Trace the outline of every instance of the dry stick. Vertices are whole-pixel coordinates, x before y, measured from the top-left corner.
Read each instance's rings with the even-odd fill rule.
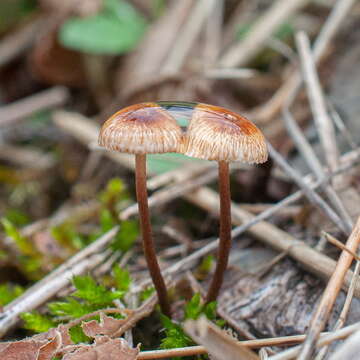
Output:
[[[140,360],[161,359],[165,358],[186,356],[190,356],[206,354],[207,352],[204,346],[188,346],[190,347],[178,348],[174,349],[160,350],[144,351],[140,352],[137,359]],[[246,347],[254,349],[258,348],[274,346],[287,346],[296,344],[300,343],[305,339],[305,335],[296,335],[292,336],[288,336],[272,338],[268,338],[252,340],[239,341],[240,344]]]
[[[139,210],[141,229],[142,232],[143,246],[144,253],[151,277],[158,295],[159,304],[163,313],[169,317],[171,316],[171,312],[167,294],[166,286],[163,278],[160,269],[156,256],[155,248],[153,240],[150,220],[146,182],[146,155],[135,154],[136,164],[135,174],[136,180],[136,192]]]
[[[357,262],[354,271],[354,272],[344,305],[339,317],[334,327],[335,331],[340,329],[344,326],[351,304],[354,295],[354,291],[357,281],[358,283],[358,278],[360,271],[360,263],[358,260]],[[318,356],[317,354],[316,360],[322,360],[327,354],[329,350],[329,346],[324,346],[319,352]]]
[[[328,17],[314,43],[313,52],[313,56],[315,63],[319,63],[326,51],[326,50],[335,34],[339,29],[342,22],[349,12],[356,0],[338,0],[333,8],[333,9]],[[258,119],[259,122],[267,122],[272,120],[281,110],[285,101],[290,97],[295,97],[299,90],[302,82],[299,71],[295,71],[280,88],[269,101],[253,112],[253,116]]]
[[[291,1],[285,0],[277,0],[263,16],[255,23],[245,39],[232,47],[224,54],[219,63],[221,67],[230,67],[243,66],[261,51],[266,41],[281,24],[288,18],[302,7],[304,7],[308,2],[308,0],[295,0]]]
[[[348,234],[347,228],[343,226],[343,224],[341,220],[338,216],[328,204],[315,192],[304,182],[301,175],[297,173],[297,171],[291,167],[283,157],[268,143],[269,154],[272,158],[296,183],[304,192],[310,201],[314,204],[340,229],[346,234]]]
[[[322,347],[328,345],[337,340],[344,339],[351,335],[357,331],[360,331],[360,323],[356,323],[348,326],[344,328],[327,334],[321,335],[320,339],[317,344],[317,347]],[[300,345],[287,350],[282,352],[276,355],[269,357],[269,360],[287,360],[294,359],[300,351],[301,347]]]
[[[340,241],[330,234],[324,231],[322,231],[322,235],[324,235],[325,239],[329,242],[342,250],[346,251],[347,252],[357,260],[358,260],[359,262],[360,258],[356,253],[352,251],[348,248],[342,243]]]
[[[166,61],[161,69],[161,74],[171,75],[178,72],[183,64],[187,55],[189,52],[194,42],[197,38],[204,24],[216,2],[215,0],[200,0],[195,3],[186,23],[182,28],[178,35],[175,45],[172,50]]]
[[[15,125],[19,121],[30,115],[35,112],[42,110],[51,108],[62,105],[68,100],[69,94],[66,88],[58,86],[51,88],[30,96],[24,99],[19,100],[7,105],[0,107],[0,127],[3,126]]]
[[[148,204],[151,208],[155,205],[158,206],[189,192],[193,190],[198,187],[210,182],[215,179],[218,175],[218,170],[209,168],[211,169],[199,177],[193,179],[189,179],[185,181],[180,181],[180,182],[157,191],[148,199]],[[120,219],[125,220],[134,215],[138,213],[138,209],[136,204],[133,204],[120,213]]]
[[[206,302],[210,302],[216,300],[222,285],[224,274],[226,270],[231,246],[231,205],[230,188],[229,165],[226,161],[219,161],[219,185],[220,207],[220,236],[218,253],[217,258],[217,265],[209,288],[206,297]]]
[[[296,41],[297,47],[300,57],[300,61],[304,80],[307,90],[308,96],[314,119],[322,147],[323,147],[324,155],[330,170],[335,171],[339,163],[339,152],[337,146],[334,126],[327,112],[325,99],[323,94],[313,58],[311,53],[310,42],[306,34],[302,31],[296,34]]]
[[[311,321],[310,327],[308,331],[308,335],[304,343],[300,354],[298,358],[300,360],[305,360],[310,359],[311,356],[319,336],[327,321],[334,303],[341,288],[345,275],[349,268],[353,259],[352,255],[345,251],[342,251],[334,272],[329,281],[314,315]],[[355,252],[357,249],[360,242],[360,217],[359,217],[353,231],[348,239],[346,243],[346,247]]]
[[[357,145],[354,139],[353,135],[347,128],[344,123],[344,122],[339,114],[335,108],[335,107],[332,102],[328,99],[327,100],[327,107],[328,105],[330,115],[335,125],[342,135],[347,142],[351,149],[356,149]]]
[[[13,59],[28,49],[32,44],[34,42],[36,33],[38,33],[44,23],[43,17],[39,17],[23,27],[19,29],[2,39],[0,43],[0,67],[5,65]]]
[[[290,112],[289,107],[285,107],[283,112],[283,116],[287,129],[295,143],[298,149],[307,163],[310,168],[314,173],[317,178],[321,181],[325,179],[326,175],[324,170],[318,158]],[[349,215],[337,194],[331,186],[330,184],[324,183],[323,188],[327,196],[340,215],[343,226],[350,233],[352,226],[352,221]],[[290,99],[290,103],[293,101]]]

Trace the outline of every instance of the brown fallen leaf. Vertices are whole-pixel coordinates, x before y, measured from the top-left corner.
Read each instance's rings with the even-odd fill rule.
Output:
[[[108,335],[110,336],[117,332],[122,325],[127,322],[127,319],[116,319],[105,314],[100,312],[100,323],[96,320],[92,320],[88,322],[83,322],[81,326],[85,334],[90,337],[94,337],[98,335]]]
[[[185,332],[190,335],[193,340],[197,343],[204,346],[213,359],[219,360],[223,359],[226,353],[226,360],[260,360],[257,354],[243,345],[238,341],[212,323],[204,317],[201,317],[197,320],[187,320],[184,325]]]
[[[125,340],[121,338],[112,339],[107,336],[100,336],[95,338],[95,343],[91,345],[82,345],[72,346],[66,351],[64,356],[62,360],[135,360],[139,352],[139,347],[135,348],[131,348]]]
[[[61,345],[61,336],[59,332],[56,332],[54,337],[51,339],[35,340],[37,339],[30,338],[19,341],[9,342],[0,343],[0,360],[51,360],[55,355],[58,351]]]

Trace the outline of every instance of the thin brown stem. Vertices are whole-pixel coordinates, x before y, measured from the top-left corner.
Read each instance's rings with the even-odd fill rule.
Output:
[[[207,294],[206,301],[207,302],[215,301],[222,285],[224,274],[226,270],[231,246],[231,207],[230,190],[229,167],[228,163],[224,161],[219,161],[219,183],[220,205],[220,235],[219,237],[220,241],[217,258],[217,266]]]
[[[136,167],[135,171],[136,179],[136,192],[139,209],[140,222],[143,241],[143,250],[152,280],[156,289],[161,310],[164,314],[170,317],[171,314],[167,294],[166,286],[157,261],[151,228],[148,204],[148,200],[146,184],[146,155],[142,155],[136,154]]]

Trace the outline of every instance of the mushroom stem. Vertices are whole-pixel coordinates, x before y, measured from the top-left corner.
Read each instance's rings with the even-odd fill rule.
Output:
[[[135,171],[136,181],[136,192],[139,210],[140,221],[143,243],[143,250],[152,280],[156,289],[161,310],[165,315],[169,317],[171,316],[170,307],[168,300],[166,286],[160,270],[156,255],[152,234],[149,212],[147,191],[146,184],[146,155],[136,154],[135,157],[136,167]]]
[[[217,264],[213,278],[206,297],[206,302],[210,302],[216,300],[223,282],[223,278],[227,267],[230,249],[231,249],[231,205],[230,190],[229,167],[228,161],[219,161],[219,183],[220,205],[220,240],[217,258]]]

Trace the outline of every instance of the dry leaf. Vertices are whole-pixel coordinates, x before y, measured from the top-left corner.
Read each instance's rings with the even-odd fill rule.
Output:
[[[9,342],[0,343],[0,360],[51,360],[59,350],[61,346],[61,336],[59,332],[56,332],[54,337],[51,339],[36,340],[31,338],[19,341]]]
[[[246,347],[209,321],[205,317],[201,317],[197,320],[187,320],[184,325],[184,330],[199,344],[204,346],[213,359],[222,360],[226,354],[226,360],[259,360],[258,355],[254,352]]]
[[[63,360],[135,360],[139,352],[139,348],[131,348],[125,340],[121,338],[113,339],[106,336],[95,337],[95,343],[92,345],[79,345],[71,348],[71,352],[64,355]]]
[[[100,313],[100,322],[94,320],[87,322],[83,322],[81,326],[85,334],[90,337],[94,337],[98,335],[108,335],[110,336],[116,332],[128,319],[117,319],[110,317],[103,313]]]

